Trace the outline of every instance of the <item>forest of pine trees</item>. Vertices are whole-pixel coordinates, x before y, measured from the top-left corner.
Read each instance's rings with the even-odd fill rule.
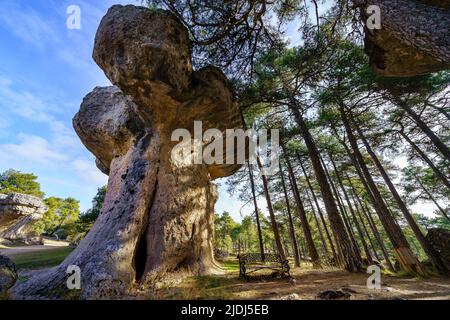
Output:
[[[258,129],[281,129],[280,171],[274,176],[259,175],[260,164],[248,164],[228,180],[229,191],[252,208],[253,214],[236,223],[227,212],[216,218],[216,248],[230,252],[274,252],[291,257],[297,266],[303,261],[311,261],[315,267],[333,265],[357,272],[369,264],[382,263],[389,271],[400,270],[421,274],[426,272],[424,265],[432,265],[439,274],[449,274],[446,266],[426,239],[427,230],[434,227],[449,228],[450,162],[450,72],[444,71],[408,78],[387,78],[376,75],[364,50],[363,36],[357,12],[349,1],[302,2],[298,1],[238,1],[217,6],[208,1],[154,0],[147,3],[169,9],[181,19],[190,32],[194,48],[194,63],[198,66],[213,64],[220,67],[231,78],[246,126]],[[285,38],[286,24],[297,21],[301,40],[294,44]],[[434,204],[435,217],[431,218],[413,210],[414,204]]]

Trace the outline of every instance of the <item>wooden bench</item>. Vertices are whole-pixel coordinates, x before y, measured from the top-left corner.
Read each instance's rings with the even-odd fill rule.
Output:
[[[238,255],[238,257],[240,268],[240,274],[239,274],[241,278],[246,278],[247,274],[255,272],[259,270],[266,269],[277,271],[284,275],[290,276],[290,268],[288,260],[283,260],[279,254],[267,253],[262,257],[260,253],[247,253]]]

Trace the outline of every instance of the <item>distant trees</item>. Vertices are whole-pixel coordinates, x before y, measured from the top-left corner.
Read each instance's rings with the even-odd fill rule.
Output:
[[[331,1],[332,6],[323,11],[324,1],[238,1],[145,0],[150,5],[167,9],[177,16],[189,31],[194,47],[194,62],[197,67],[212,64],[222,68],[230,77],[240,104],[245,123],[258,129],[282,129],[283,151],[280,157],[280,174],[262,178],[251,164],[244,166],[235,176],[228,179],[229,188],[247,205],[252,205],[253,212],[244,221],[254,223],[255,233],[243,237],[244,224],[237,224],[230,234],[233,249],[258,251],[262,254],[267,250],[293,256],[296,264],[305,259],[318,265],[331,263],[352,271],[360,270],[363,266],[380,260],[391,271],[397,263],[404,270],[422,273],[422,261],[428,258],[442,275],[448,272],[425,238],[427,227],[449,227],[450,216],[450,73],[445,71],[411,78],[382,78],[373,73],[373,67],[383,68],[386,52],[378,50],[367,56],[362,43],[364,33],[366,37],[366,49],[370,49],[370,36],[357,21],[364,17],[362,1]],[[397,22],[408,29],[394,30],[398,39],[407,39],[403,31],[417,28],[416,23],[388,15],[383,24],[391,28]],[[433,203],[438,217],[430,218],[414,213],[411,206],[422,202]],[[294,18],[301,37],[300,46],[285,40],[287,23]],[[404,1],[384,5],[381,1],[375,1],[383,10],[404,2],[421,12],[421,5]],[[262,196],[267,202],[267,213],[257,202]],[[402,170],[398,166],[398,159],[408,164]],[[442,11],[434,7],[428,14]],[[412,48],[416,39],[407,42]],[[245,231],[252,229],[245,223]],[[427,51],[436,53],[436,48]],[[432,41],[426,45],[437,45]]]
[[[81,214],[80,218],[83,223],[91,223],[95,222],[95,221],[100,214],[101,210],[103,206],[104,200],[106,193],[106,186],[103,186],[99,188],[98,187],[97,192],[92,201],[92,208],[89,209]]]
[[[51,237],[56,234],[60,238],[65,238],[75,236],[78,232],[78,225],[80,213],[79,201],[73,198],[69,198],[63,199],[55,197],[50,197],[44,200],[49,209],[48,210],[39,221],[37,221],[34,227],[35,231],[40,234],[44,234]]]
[[[77,237],[82,236],[88,232],[99,215],[100,214],[106,192],[106,186],[98,188],[97,192],[92,201],[92,207],[85,212],[80,211],[79,201],[71,197],[66,198],[50,197],[44,199],[45,204],[50,208],[37,223],[33,227],[36,233],[51,236],[57,235],[60,238],[66,238],[73,239]],[[45,196],[38,181],[38,177],[32,173],[23,173],[17,170],[10,169],[0,174],[0,193],[8,194],[11,193],[19,193],[32,195],[41,198]]]
[[[43,198],[45,194],[41,190],[39,182],[37,182],[37,176],[31,173],[23,173],[14,169],[10,169],[0,174],[0,193],[6,194],[15,193],[19,193],[31,195],[41,198]]]
[[[237,226],[237,224],[232,218],[228,212],[224,212],[219,216],[217,213],[215,216],[215,231],[214,235],[213,244],[215,248],[227,252],[231,252],[233,248],[233,237],[235,237],[234,230]]]

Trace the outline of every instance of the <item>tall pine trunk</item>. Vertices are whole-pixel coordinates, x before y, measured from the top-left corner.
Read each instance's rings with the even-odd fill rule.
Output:
[[[321,190],[322,196],[330,222],[336,241],[343,265],[346,270],[355,272],[361,270],[361,262],[358,257],[354,254],[349,236],[345,229],[345,227],[335,202],[334,203],[333,195],[323,168],[320,161],[318,150],[305,122],[299,110],[294,106],[292,106],[291,110],[300,129],[301,134],[306,144],[316,177],[316,178]]]
[[[369,223],[369,225],[382,250],[383,255],[386,262],[390,271],[395,271],[394,266],[391,261],[386,246],[382,237],[372,217],[370,210],[365,206],[353,185],[351,182],[350,178],[347,174],[347,179],[351,187],[352,191],[358,202],[360,206],[365,217]],[[362,183],[372,203],[374,202],[373,197],[367,184],[358,167],[357,172]]]
[[[312,196],[315,204],[324,229],[325,233],[330,244],[331,249],[333,254],[333,257],[336,263],[338,263],[340,257],[337,255],[335,247],[327,225],[325,220],[324,215],[321,209],[316,195],[311,182],[303,164],[300,156],[297,152],[297,158],[303,173]]]
[[[284,156],[288,169],[289,176],[292,189],[297,207],[298,214],[301,221],[303,232],[307,245],[309,254],[313,264],[316,267],[320,267],[320,259],[316,249],[314,241],[312,237],[311,231],[302,200],[300,196],[294,173],[293,172],[292,166],[288,156],[286,153],[284,145],[283,146]]]
[[[258,236],[261,258],[264,262],[265,260],[265,255],[263,242],[261,226],[259,216],[259,211],[258,207],[257,202],[255,187],[253,174],[252,167],[250,163],[248,163],[248,167],[250,180],[252,195],[254,205],[256,222],[257,226]]]
[[[415,123],[421,130],[432,142],[435,146],[449,162],[450,160],[450,148],[442,142],[442,141],[429,127],[416,112],[403,101],[398,101],[401,99],[396,99],[398,106],[404,110],[405,110],[408,115],[412,118]]]
[[[295,265],[297,267],[301,266],[300,265],[299,251],[298,249],[294,226],[293,221],[288,195],[285,181],[284,176],[281,165],[281,161],[279,164],[281,180],[284,194],[287,208],[289,227],[289,231],[293,249]]]
[[[339,109],[349,142],[356,160],[360,167],[372,194],[376,210],[382,224],[387,233],[390,240],[393,245],[396,255],[402,269],[409,272],[423,273],[418,260],[411,250],[406,238],[401,230],[396,223],[385,204],[381,194],[376,185],[359,149],[356,138],[353,132],[347,115],[342,102],[341,103]]]
[[[321,239],[321,241],[325,255],[328,255],[328,246],[327,244],[321,228],[320,222],[317,216],[316,211],[312,202],[310,196],[308,192],[306,192],[306,194],[309,206],[310,206],[313,217],[316,223],[317,228]]]
[[[444,275],[448,274],[447,268],[438,253],[437,253],[426,239],[419,227],[415,221],[395,187],[386,171],[364,135],[361,129],[355,121],[353,121],[361,140],[366,148],[367,152],[368,152],[383,178],[394,198],[398,206],[411,228],[422,247],[436,268],[439,273]]]
[[[427,163],[434,173],[442,182],[446,187],[450,189],[450,182],[448,178],[439,170],[431,160],[419,147],[414,141],[405,134],[403,130],[399,131],[400,135],[410,144],[417,154],[421,157],[423,161]]]
[[[279,255],[280,255],[283,260],[286,260],[286,256],[283,247],[280,234],[278,225],[275,216],[270,195],[267,179],[265,175],[261,174],[265,196],[267,203],[270,218],[272,230],[274,234],[275,240],[275,245]],[[262,165],[260,161],[259,157],[257,157],[257,162],[259,170],[262,172]]]
[[[351,224],[350,220],[348,216],[347,211],[342,202],[338,192],[330,175],[326,165],[321,156],[320,155],[320,159],[322,163],[324,170],[334,195],[337,204],[343,218],[344,223],[346,227],[352,243],[353,245],[353,249],[356,256],[362,261],[361,253]]]
[[[343,193],[353,219],[363,247],[366,254],[367,259],[370,264],[373,262],[371,253],[365,240],[365,238],[360,225],[359,224],[357,217],[352,205],[349,197],[343,183],[336,165],[331,154],[329,154],[329,157],[333,167],[338,183]]]

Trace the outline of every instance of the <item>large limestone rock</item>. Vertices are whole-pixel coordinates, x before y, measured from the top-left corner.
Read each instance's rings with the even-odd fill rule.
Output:
[[[7,257],[2,255],[0,255],[0,298],[14,285],[18,278],[18,274],[17,273],[15,264]]]
[[[426,236],[427,241],[430,243],[433,248],[440,256],[442,260],[445,264],[448,270],[450,270],[450,230],[442,229],[438,228],[434,228],[429,230]]]
[[[6,195],[0,193],[0,238],[11,240],[20,240],[27,239],[34,236],[32,229],[33,224],[38,220],[42,218],[42,216],[48,209],[41,199],[30,195],[15,193]]]
[[[212,246],[214,205],[217,197],[216,187],[210,180],[230,175],[239,169],[240,165],[200,164],[187,164],[171,157],[171,151],[178,142],[170,142],[174,129],[186,129],[193,134],[195,120],[203,121],[203,129],[216,128],[221,131],[242,127],[239,110],[225,77],[218,69],[210,66],[194,72],[191,63],[189,34],[176,17],[164,11],[156,11],[128,5],[111,7],[99,26],[96,37],[93,58],[115,86],[95,89],[85,97],[73,124],[84,145],[96,156],[99,169],[109,175],[108,188],[101,214],[91,230],[78,247],[61,265],[16,286],[13,291],[16,298],[63,298],[67,295],[66,272],[68,265],[80,266],[82,281],[81,298],[111,298],[132,292],[136,288],[144,288],[157,283],[168,274],[179,271],[206,274],[220,271],[214,260]]]
[[[382,28],[373,30],[365,29],[365,47],[370,59],[372,67],[377,74],[389,77],[409,77],[443,70],[450,69],[450,0],[352,0],[356,5],[361,7],[362,16],[365,22],[369,16],[366,12],[367,5],[376,5],[380,7]]]

